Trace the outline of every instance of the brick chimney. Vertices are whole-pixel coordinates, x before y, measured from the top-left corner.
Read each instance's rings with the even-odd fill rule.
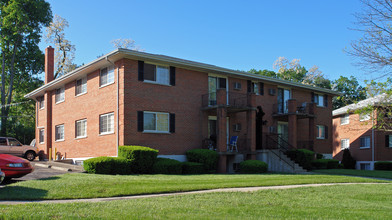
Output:
[[[49,83],[50,82],[54,79],[54,48],[53,48],[50,46],[45,49],[45,84]]]

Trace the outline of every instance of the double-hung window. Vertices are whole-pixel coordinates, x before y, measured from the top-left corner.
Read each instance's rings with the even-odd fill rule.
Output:
[[[76,138],[80,138],[87,137],[87,119],[81,119],[83,120],[79,120],[75,122],[75,136]]]
[[[40,129],[39,132],[39,143],[44,143],[44,129]]]
[[[345,125],[349,124],[349,114],[346,114],[340,117],[340,125]]]
[[[60,141],[64,140],[64,124],[60,125],[55,126],[55,141]]]
[[[144,112],[144,131],[147,132],[160,132],[164,133],[169,132],[169,113],[155,112]]]
[[[145,63],[144,66],[144,81],[149,82],[154,82],[159,84],[170,85],[170,74],[169,67],[164,66],[156,65]]]
[[[114,113],[110,113],[106,114],[100,115],[100,119],[99,124],[100,134],[107,134],[114,133]]]
[[[326,137],[327,135],[326,136],[327,129],[326,131],[326,126],[322,125],[317,125],[317,137],[315,138],[320,139],[324,139],[328,138]]]
[[[349,149],[350,145],[350,140],[348,139],[341,139],[341,150],[348,149]]]
[[[370,136],[364,136],[360,138],[360,148],[370,148]]]
[[[86,77],[81,79],[80,79],[76,81],[75,92],[75,94],[76,96],[81,95],[87,93],[87,79]]]
[[[115,67],[111,66],[109,67],[108,67],[101,69],[100,74],[100,87],[101,87],[114,83],[114,68]]]
[[[64,87],[60,88],[59,88],[55,90],[55,102],[56,104],[64,101],[65,99],[65,92]]]
[[[315,103],[316,103],[317,106],[323,107],[327,107],[328,103],[327,95],[315,94],[312,93],[313,95],[312,101]]]
[[[39,109],[43,109],[44,107],[44,99],[45,101],[44,96],[41,96],[37,98],[38,103],[39,107]]]

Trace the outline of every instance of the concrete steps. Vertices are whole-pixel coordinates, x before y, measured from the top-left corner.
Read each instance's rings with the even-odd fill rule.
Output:
[[[268,164],[268,171],[276,172],[291,173],[307,173],[307,171],[300,166],[278,150],[259,150],[256,158]]]

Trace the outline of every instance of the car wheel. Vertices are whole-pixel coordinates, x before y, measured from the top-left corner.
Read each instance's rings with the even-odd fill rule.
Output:
[[[31,151],[29,151],[25,153],[25,158],[30,161],[33,161],[34,160],[36,156],[35,152]]]

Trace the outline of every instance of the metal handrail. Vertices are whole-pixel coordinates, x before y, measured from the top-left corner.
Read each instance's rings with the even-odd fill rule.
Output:
[[[273,135],[267,135],[267,140],[271,140],[274,144],[275,145],[276,143],[277,148],[271,148],[271,145],[267,143],[267,147],[270,149],[277,149],[279,152],[279,154],[274,151],[270,151],[273,153],[277,156],[279,157],[279,159],[283,161],[288,165],[295,169],[295,162],[290,159],[288,159],[290,161],[287,161],[287,156],[286,157],[282,157],[282,153],[285,156],[290,147],[292,148],[293,147],[282,138],[281,139],[280,134],[275,134]],[[288,147],[284,146],[281,144],[282,142],[286,143]],[[275,140],[271,137],[274,136],[278,137],[277,138],[277,140]]]

